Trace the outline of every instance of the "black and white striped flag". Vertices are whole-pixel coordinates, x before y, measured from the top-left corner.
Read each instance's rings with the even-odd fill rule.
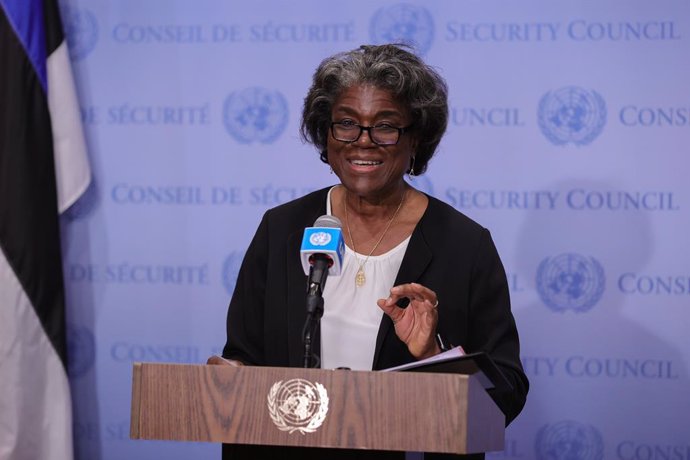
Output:
[[[68,54],[56,0],[0,0],[0,459],[73,459],[71,404],[66,366],[65,310],[58,214],[72,205],[88,186],[90,173]]]

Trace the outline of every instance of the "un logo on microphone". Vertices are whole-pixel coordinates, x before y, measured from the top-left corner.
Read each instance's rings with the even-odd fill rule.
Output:
[[[587,145],[600,135],[606,122],[607,114],[605,101],[597,92],[571,86],[548,92],[540,100],[538,110],[538,121],[540,129],[547,139],[555,145],[563,145],[571,143],[580,146]]]
[[[287,125],[288,119],[288,106],[285,97],[279,92],[257,87],[254,87],[234,92],[226,98],[223,109],[223,118],[226,130],[240,143],[248,144],[258,142],[266,144],[274,142],[282,133]]]
[[[245,253],[242,251],[233,251],[225,260],[222,267],[222,279],[223,285],[228,293],[228,294],[232,295],[236,286],[236,282]]]
[[[72,378],[80,377],[86,374],[92,368],[95,361],[95,341],[93,333],[87,327],[79,326],[69,325],[67,330],[68,371],[68,375]]]
[[[317,232],[312,234],[309,238],[310,243],[315,246],[326,246],[331,242],[332,238],[330,234],[326,232]]]
[[[64,29],[69,52],[71,59],[75,61],[83,59],[87,55],[94,49],[98,38],[98,24],[93,13],[86,9],[64,6],[61,9]]]
[[[541,460],[602,460],[604,448],[603,438],[598,430],[592,426],[572,421],[562,421],[544,426],[537,433],[535,445],[536,459]]]
[[[539,265],[536,278],[536,287],[543,302],[552,310],[556,312],[563,312],[567,310],[572,310],[579,313],[589,310],[599,301],[603,294],[605,286],[605,277],[603,268],[599,262],[592,257],[588,258],[577,254],[567,253],[552,257],[547,257]]]
[[[431,15],[426,8],[404,3],[381,8],[375,12],[370,23],[370,37],[373,43],[377,44],[394,43],[403,43],[414,47],[420,55],[424,55],[431,47],[434,37],[434,23]]]

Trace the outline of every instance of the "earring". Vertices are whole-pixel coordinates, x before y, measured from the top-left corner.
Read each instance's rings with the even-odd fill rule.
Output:
[[[330,174],[334,174],[332,167],[329,166],[329,172]]]
[[[409,169],[408,175],[411,177],[415,176],[414,167],[415,161],[415,157],[412,157],[411,162],[410,171]]]

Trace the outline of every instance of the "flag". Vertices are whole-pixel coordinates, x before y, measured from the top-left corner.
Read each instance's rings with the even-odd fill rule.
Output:
[[[0,459],[73,459],[71,402],[66,362],[65,310],[58,216],[79,198],[90,182],[90,173],[68,53],[56,0],[0,0]]]

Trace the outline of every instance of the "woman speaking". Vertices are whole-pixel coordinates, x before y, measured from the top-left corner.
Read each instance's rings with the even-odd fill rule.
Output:
[[[317,147],[320,157],[340,182],[266,212],[247,251],[238,276],[227,317],[227,342],[221,358],[209,361],[243,365],[301,367],[303,363],[302,331],[306,316],[305,276],[300,261],[300,245],[303,231],[325,213],[341,220],[346,247],[340,277],[330,277],[324,291],[325,310],[314,349],[324,368],[345,367],[356,370],[378,370],[433,356],[441,351],[440,336],[449,344],[462,346],[466,352],[487,352],[513,386],[513,391],[489,393],[510,422],[522,410],[529,385],[520,363],[518,335],[511,309],[505,272],[488,230],[446,204],[415,189],[403,177],[424,174],[445,131],[448,117],[447,86],[437,72],[399,45],[366,46],[325,59],[317,69],[304,103],[301,127],[303,138]],[[225,445],[223,458],[405,458],[402,453]],[[416,430],[415,421],[409,420],[409,430]],[[425,458],[442,458],[432,453]]]

